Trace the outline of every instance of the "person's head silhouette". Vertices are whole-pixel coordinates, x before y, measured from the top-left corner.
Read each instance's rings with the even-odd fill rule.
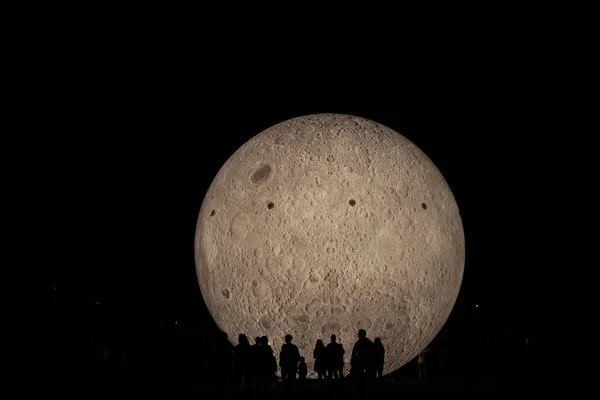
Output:
[[[302,355],[300,358],[300,362],[302,363],[305,362],[305,359]]]
[[[267,336],[262,336],[261,339],[262,346],[263,345],[267,346],[268,344],[268,338]]]
[[[331,335],[331,343],[335,343],[335,340],[338,338],[334,335]]]
[[[361,339],[366,338],[366,330],[362,329],[361,328],[358,332],[358,336],[360,340]]]
[[[255,344],[257,345],[261,344],[261,338],[259,337],[255,337]]]
[[[382,343],[380,338],[378,337],[374,339],[374,344],[379,345],[383,344]]]
[[[292,335],[288,334],[285,337],[285,342],[289,344],[289,342],[290,344],[293,338]]]
[[[248,340],[245,334],[241,334],[238,336],[238,340],[240,344],[247,344],[248,342]]]
[[[322,340],[320,339],[318,339],[316,343],[316,347],[319,348],[324,347],[324,344]]]

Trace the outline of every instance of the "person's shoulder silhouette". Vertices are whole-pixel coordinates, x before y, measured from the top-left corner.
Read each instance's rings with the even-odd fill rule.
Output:
[[[358,332],[358,339],[356,343],[358,344],[360,343],[361,345],[368,346],[372,345],[374,343],[366,336],[366,332],[364,329],[360,329]]]
[[[321,339],[317,339],[315,347],[313,351],[313,356],[316,358],[321,357],[323,353],[326,348],[322,340]]]
[[[294,344],[292,342],[293,337],[288,334],[285,338],[285,342],[282,346],[280,354],[280,364],[284,365],[285,364],[294,364],[294,365],[298,362],[300,357],[298,347]]]
[[[372,351],[373,343],[366,335],[366,331],[363,329],[358,330],[358,339],[355,344],[353,348],[352,355],[352,360],[363,360],[370,357]]]
[[[238,345],[235,347],[241,348],[245,348],[250,347],[249,341],[245,334],[240,334],[238,337]]]
[[[343,355],[344,354],[344,350],[342,345],[336,341],[337,339],[336,335],[332,335],[331,338],[331,342],[327,345],[327,349],[332,358],[336,359]]]
[[[272,347],[269,345],[268,338],[267,336],[263,336],[260,338],[260,342],[261,346],[265,352],[272,354],[273,352]]]
[[[234,351],[234,356],[239,357],[246,357],[249,352],[251,349],[251,347],[247,338],[245,334],[240,334],[238,338],[238,345],[235,346]]]
[[[376,338],[375,338],[373,343],[376,350],[376,351],[380,351],[382,352],[384,351],[384,347],[380,338],[378,337]]]

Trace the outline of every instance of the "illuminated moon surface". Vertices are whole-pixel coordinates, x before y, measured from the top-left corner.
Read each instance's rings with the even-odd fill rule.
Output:
[[[214,320],[236,345],[239,333],[245,333],[253,343],[254,336],[267,335],[277,357],[285,335],[290,332],[313,373],[313,349],[318,338],[328,344],[331,334],[336,334],[345,348],[346,374],[358,328],[366,329],[368,338],[380,337],[386,349],[384,374],[392,372],[410,361],[435,337],[446,321],[455,303],[463,277],[465,249],[462,221],[452,192],[441,174],[429,158],[405,137],[381,124],[359,117],[335,114],[317,114],[290,119],[267,129],[249,140],[230,157],[213,180],[200,209],[195,238],[195,261],[201,292]]]

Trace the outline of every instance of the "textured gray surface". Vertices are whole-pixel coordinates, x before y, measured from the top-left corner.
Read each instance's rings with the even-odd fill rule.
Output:
[[[245,333],[252,341],[255,336],[267,334],[275,352],[280,350],[285,333],[291,333],[312,370],[312,351],[318,337],[326,343],[334,332],[345,347],[347,362],[359,328],[365,328],[370,338],[381,337],[386,349],[385,374],[394,371],[412,359],[436,336],[452,310],[462,282],[465,252],[463,228],[457,205],[445,180],[427,156],[403,136],[378,123],[358,117],[335,114],[318,114],[287,120],[256,135],[235,152],[220,170],[208,190],[199,213],[195,242],[195,257],[200,288],[209,310],[218,325],[236,343],[238,333]]]

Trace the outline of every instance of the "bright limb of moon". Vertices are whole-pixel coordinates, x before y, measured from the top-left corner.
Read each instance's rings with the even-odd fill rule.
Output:
[[[276,354],[280,350],[285,334],[291,333],[313,372],[312,350],[318,338],[328,344],[331,334],[336,334],[346,350],[346,372],[357,329],[364,328],[370,338],[380,337],[386,349],[385,373],[390,373],[413,359],[439,332],[453,308],[462,282],[465,254],[464,234],[460,214],[452,192],[440,172],[423,152],[402,135],[376,122],[354,116],[334,114],[317,114],[290,119],[267,129],[249,140],[230,157],[217,174],[207,192],[199,212],[195,240],[195,257],[198,281],[206,304],[217,325],[236,343],[238,334],[245,333],[250,339],[267,334]]]

